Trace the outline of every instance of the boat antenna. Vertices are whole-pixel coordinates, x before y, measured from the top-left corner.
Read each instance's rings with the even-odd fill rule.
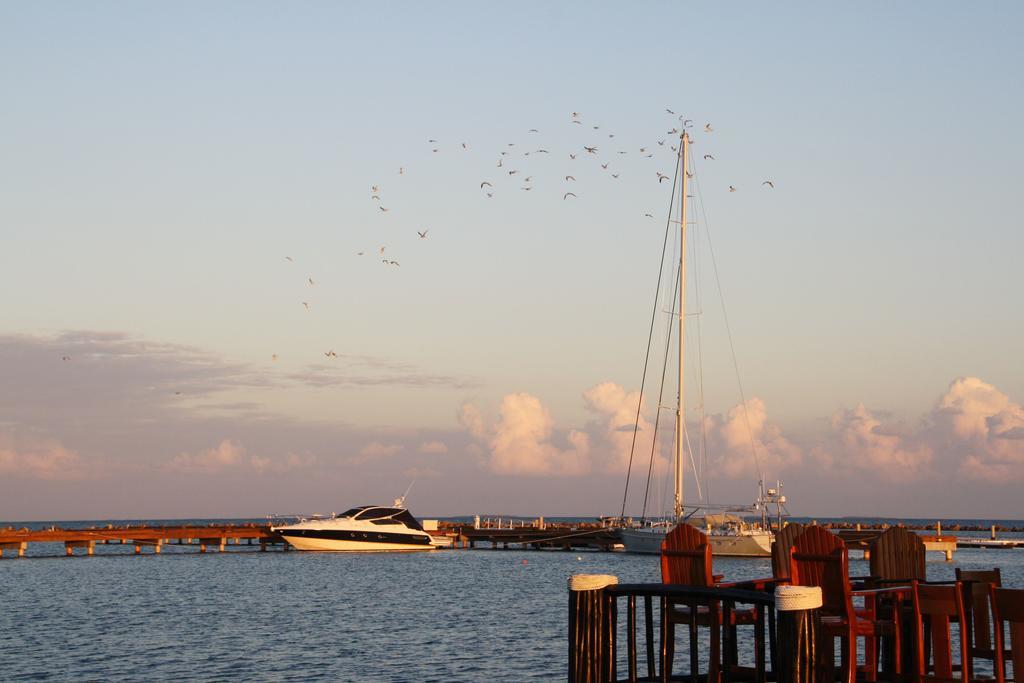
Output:
[[[403,495],[399,498],[394,500],[393,507],[405,509],[405,500],[414,485],[416,480],[414,479],[410,484]]]

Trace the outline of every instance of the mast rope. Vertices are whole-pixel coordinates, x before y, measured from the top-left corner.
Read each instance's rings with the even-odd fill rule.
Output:
[[[712,263],[713,271],[718,292],[732,360],[743,409],[743,413],[756,469],[759,480],[764,481],[755,440],[753,436],[745,394],[738,366],[736,353],[724,299],[724,294],[722,289],[711,237],[710,225],[705,212],[702,191],[699,181],[695,177],[695,183],[701,206],[701,212],[708,244],[708,248]]]
[[[680,164],[677,163],[673,180],[672,191],[666,224],[661,257],[661,263],[658,275],[645,358],[632,439],[629,459],[627,467],[627,474],[620,517],[624,519],[632,466],[635,449],[648,366],[649,362],[662,279],[665,267],[664,263],[668,237],[672,222],[672,212],[674,204],[676,186],[679,176],[678,168]],[[645,508],[646,506],[646,492],[645,494]]]

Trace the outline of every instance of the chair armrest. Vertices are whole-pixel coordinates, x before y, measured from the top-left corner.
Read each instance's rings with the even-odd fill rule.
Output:
[[[788,582],[788,579],[780,580],[770,577],[765,577],[739,581],[729,582],[721,582],[714,584],[719,588],[733,588],[746,590],[767,591],[770,587],[782,582]]]

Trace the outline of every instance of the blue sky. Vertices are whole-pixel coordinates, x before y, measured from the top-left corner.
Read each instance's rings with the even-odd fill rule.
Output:
[[[1023,143],[1014,133],[1022,103],[1021,7],[1011,3],[791,4],[778,7],[692,3],[361,4],[187,3],[161,7],[112,2],[89,6],[64,3],[0,3],[0,211],[1,371],[9,377],[0,422],[0,469],[23,498],[4,496],[0,517],[257,513],[350,504],[350,496],[391,497],[417,475],[418,508],[436,514],[472,513],[490,505],[507,512],[601,514],[622,494],[614,433],[639,377],[668,192],[654,172],[672,173],[672,154],[657,144],[678,121],[667,108],[694,120],[696,165],[747,398],[762,401],[769,478],[786,479],[797,514],[858,514],[880,504],[840,492],[853,474],[871,489],[876,473],[894,466],[908,495],[877,494],[887,514],[1003,516],[1013,513],[1012,483],[1024,478],[1024,441],[1016,438],[1024,381],[1020,360],[1023,239],[1015,205]],[[719,417],[721,466],[731,462],[727,414],[740,402],[710,288],[704,332],[706,410]],[[215,483],[177,498],[136,501],[110,494],[155,477],[186,477],[188,464]],[[741,466],[715,488],[742,501],[753,487]],[[961,483],[947,510],[932,510],[936,483],[950,473]],[[524,455],[520,472],[503,470],[502,436]],[[605,382],[624,389],[618,408],[607,402],[614,392],[586,393]],[[245,491],[218,496],[219,480],[248,481]],[[528,193],[499,158],[532,179]],[[481,429],[467,428],[466,405],[480,413]],[[91,402],[96,414],[85,420],[75,408]]]

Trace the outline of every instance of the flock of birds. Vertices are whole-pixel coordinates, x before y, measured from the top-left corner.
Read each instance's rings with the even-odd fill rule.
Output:
[[[616,134],[591,123],[585,123],[581,112],[571,112],[568,126],[580,131],[566,131],[557,138],[561,144],[575,135],[579,139],[586,130],[586,143],[555,154],[540,141],[543,137],[539,128],[528,128],[525,142],[508,142],[492,157],[495,169],[479,180],[478,187],[483,199],[492,200],[499,192],[517,188],[521,192],[531,192],[537,187],[536,178],[549,175],[550,169],[536,160],[560,158],[569,168],[563,167],[558,171],[560,199],[565,202],[579,200],[576,174],[596,171],[597,166],[577,166],[581,164],[596,162],[602,174],[606,174],[610,181],[617,181],[626,170],[618,161],[629,155],[645,160],[672,162],[674,167],[679,153],[678,141],[684,132],[694,127],[694,120],[684,118],[666,107],[665,112],[679,122],[666,132],[664,138],[648,144],[629,147],[616,138]],[[392,208],[384,204],[384,193],[380,184],[371,184],[369,195],[379,214],[388,214]],[[395,257],[387,253],[387,245],[381,245],[375,250],[380,263],[387,268],[398,268],[401,264]],[[437,138],[427,140],[432,155],[441,153],[444,147]],[[660,184],[672,178],[656,167],[652,180]],[[419,240],[427,240],[430,229],[415,230]],[[710,135],[716,131],[709,121],[703,127],[703,134]],[[471,145],[461,141],[455,151],[468,152]],[[329,359],[337,359],[338,355],[332,348],[322,353]],[[774,190],[775,182],[766,178],[760,185]],[[315,287],[318,282],[310,275],[305,278],[309,287]],[[405,177],[407,166],[399,166],[397,175]],[[716,157],[706,152],[703,161],[714,162]],[[300,301],[305,310],[311,310],[310,301]],[[728,185],[728,192],[738,192],[736,185]],[[363,250],[355,254],[361,258],[371,251]],[[292,264],[296,260],[289,255],[283,259]],[[694,172],[686,168],[687,177],[694,178]],[[270,360],[276,362],[280,355],[273,353]],[[651,220],[655,216],[648,212],[642,215]],[[62,360],[69,361],[71,356],[63,356]],[[597,142],[598,137],[608,142]],[[618,148],[609,150],[605,146]]]

